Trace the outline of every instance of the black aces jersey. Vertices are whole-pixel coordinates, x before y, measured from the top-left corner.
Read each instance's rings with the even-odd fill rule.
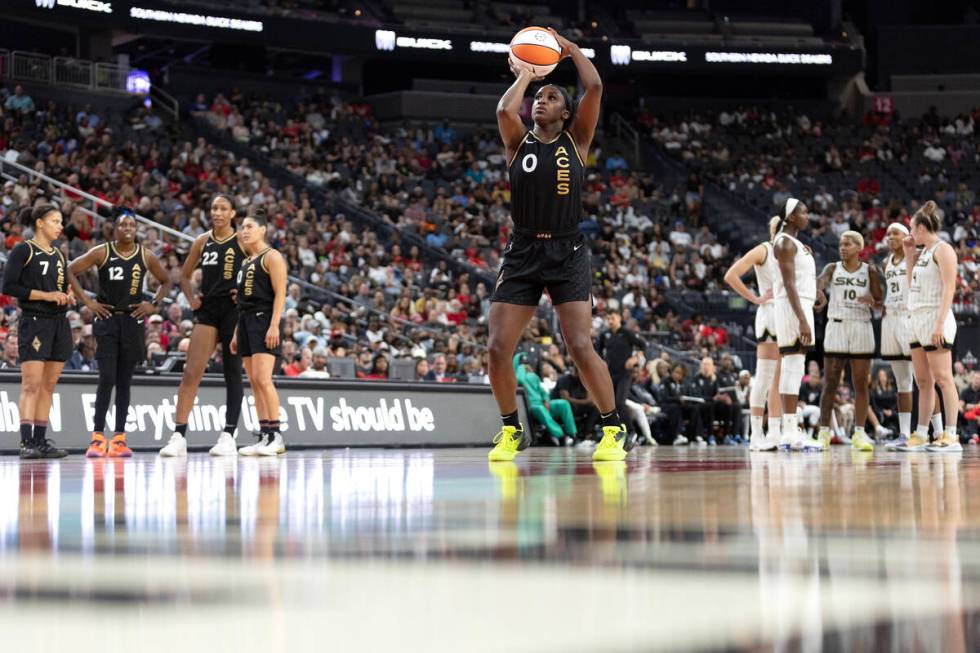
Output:
[[[32,240],[17,244],[14,248],[29,248],[26,261],[20,273],[20,284],[31,290],[49,292],[53,291],[67,293],[69,287],[67,277],[67,263],[61,251],[56,248],[45,250]],[[56,316],[65,314],[69,306],[58,306],[55,302],[21,299],[18,304],[23,313],[44,316]],[[13,257],[13,249],[10,256]]]
[[[238,273],[237,286],[237,301],[240,311],[252,313],[266,311],[272,312],[274,297],[274,292],[270,276],[264,261],[265,255],[273,248],[268,248],[258,255],[244,261]]]
[[[110,242],[104,245],[106,252],[105,258],[98,268],[99,286],[97,301],[113,307],[115,311],[128,312],[142,301],[144,283],[148,268],[145,258],[145,249],[137,243],[135,250],[127,256],[120,254]]]
[[[237,237],[237,232],[233,232],[229,237],[221,241],[215,239],[213,232],[209,231],[206,242],[201,254],[200,265],[202,272],[201,294],[205,299],[230,298],[231,292],[236,286],[236,276],[245,256]]]
[[[527,133],[509,166],[509,175],[511,190],[511,213],[516,229],[571,235],[577,233],[582,216],[582,190],[584,178],[584,167],[572,137],[567,131],[563,131],[554,141],[547,143],[538,140],[531,131]]]

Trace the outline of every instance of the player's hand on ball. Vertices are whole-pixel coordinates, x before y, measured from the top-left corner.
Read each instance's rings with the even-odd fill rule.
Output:
[[[274,324],[275,325],[270,326],[265,337],[265,343],[267,348],[272,349],[276,348],[279,344],[280,338],[279,326]]]
[[[561,35],[553,28],[548,27],[548,30],[556,40],[562,49],[561,59],[571,56],[571,52],[576,46],[576,45]]]
[[[544,79],[544,76],[539,76],[535,77],[529,69],[515,65],[513,61],[508,58],[508,64],[512,73],[518,78],[526,77],[533,81],[539,81]]]
[[[811,345],[813,341],[812,331],[807,321],[804,319],[800,321],[800,344],[807,347]]]

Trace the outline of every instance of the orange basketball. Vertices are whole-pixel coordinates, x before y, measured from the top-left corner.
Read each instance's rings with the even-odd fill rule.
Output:
[[[537,76],[547,75],[555,68],[560,60],[562,52],[561,46],[550,32],[544,28],[531,26],[521,30],[514,36],[510,44],[510,59],[516,66],[527,69]]]

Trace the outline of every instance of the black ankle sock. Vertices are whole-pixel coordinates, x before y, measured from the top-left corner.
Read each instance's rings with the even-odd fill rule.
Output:
[[[259,420],[260,432],[265,433],[270,431],[270,420]]]
[[[514,411],[514,412],[508,415],[502,415],[501,418],[504,426],[511,426],[515,428],[520,430],[522,428],[521,424],[519,420],[519,415],[518,411]]]
[[[610,414],[600,414],[601,421],[602,427],[613,426],[617,427],[622,425],[622,422],[617,410],[613,410]]]
[[[188,425],[185,423],[183,424],[176,424],[175,428],[175,432],[186,438],[186,433]]]
[[[232,437],[234,438],[236,429],[237,427],[234,425],[226,425],[224,428],[224,432],[228,434]]]
[[[271,420],[267,422],[268,426],[268,432],[272,434],[276,434],[280,432],[280,420]]]
[[[33,430],[33,438],[35,443],[39,444],[45,441],[46,436],[47,422],[42,423],[35,423]]]
[[[33,442],[33,423],[29,422],[21,422],[20,425],[21,443],[23,447],[25,445],[30,446]]]

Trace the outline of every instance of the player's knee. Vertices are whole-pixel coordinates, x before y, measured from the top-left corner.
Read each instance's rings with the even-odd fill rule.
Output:
[[[53,378],[44,378],[41,384],[43,391],[49,394],[52,394],[56,388],[58,379],[57,377]]]
[[[498,338],[492,338],[488,342],[488,353],[492,362],[496,364],[509,364],[509,360],[513,352],[508,350],[508,347]]]
[[[34,379],[24,379],[21,384],[21,395],[33,396],[37,395],[41,389],[41,381]]]
[[[580,365],[587,360],[590,356],[594,355],[594,350],[592,341],[589,337],[581,335],[577,335],[569,338],[567,345],[570,355],[576,364]]]
[[[805,356],[802,354],[792,354],[783,357],[780,372],[780,393],[783,395],[795,395],[799,394],[802,380],[805,368]]]

